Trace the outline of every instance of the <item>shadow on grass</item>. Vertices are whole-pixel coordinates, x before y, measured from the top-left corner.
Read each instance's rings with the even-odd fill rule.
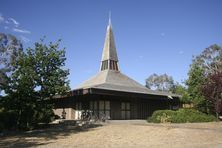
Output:
[[[85,127],[86,126],[80,127],[82,126],[62,125],[58,125],[50,126],[49,128],[43,129],[33,130],[33,131],[10,133],[4,136],[0,136],[0,146],[1,148],[8,147],[23,147],[21,148],[28,147],[33,147],[50,144],[51,143],[53,143],[53,140],[62,139],[67,138],[65,137],[73,134],[77,134],[81,132],[86,132],[91,131],[98,127],[103,126],[100,124],[92,124]]]

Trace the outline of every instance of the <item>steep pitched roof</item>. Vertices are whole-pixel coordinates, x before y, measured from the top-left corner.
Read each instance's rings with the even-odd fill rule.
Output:
[[[137,93],[152,95],[168,96],[177,97],[179,96],[177,95],[164,92],[156,91],[151,90],[140,84],[134,80],[123,74],[119,71],[118,64],[118,59],[115,45],[111,22],[110,22],[107,28],[107,30],[104,47],[103,50],[101,65],[101,69],[96,75],[92,77],[88,80],[81,84],[76,88],[76,90],[81,89],[93,88],[100,89],[111,90],[124,92]],[[110,64],[116,64],[116,66],[113,66],[118,68],[110,68]]]
[[[108,26],[107,25],[107,30],[105,40],[104,46],[103,50],[102,59],[101,61],[110,60],[118,61],[118,57],[117,55],[116,48],[115,44],[114,37],[112,29],[111,20]]]

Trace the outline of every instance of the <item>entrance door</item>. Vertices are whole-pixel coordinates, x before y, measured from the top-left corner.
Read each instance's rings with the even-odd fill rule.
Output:
[[[130,103],[128,102],[121,102],[121,119],[125,120],[123,119],[127,120],[130,119]]]

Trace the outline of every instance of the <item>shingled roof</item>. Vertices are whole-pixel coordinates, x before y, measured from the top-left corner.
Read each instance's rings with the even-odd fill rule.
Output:
[[[124,92],[137,93],[151,95],[165,96],[170,98],[173,97],[179,97],[178,95],[172,94],[165,92],[163,92],[151,90],[140,84],[134,80],[123,74],[119,71],[118,63],[118,59],[116,49],[113,32],[112,29],[111,21],[109,21],[109,26],[108,24],[105,40],[102,57],[101,68],[99,72],[94,76],[88,80],[79,85],[75,90],[92,88],[99,89],[117,91]]]

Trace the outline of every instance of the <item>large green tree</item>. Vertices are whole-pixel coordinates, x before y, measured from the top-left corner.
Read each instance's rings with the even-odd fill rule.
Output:
[[[1,91],[5,89],[6,86],[7,88],[8,81],[8,77],[15,68],[19,55],[22,52],[23,48],[21,43],[15,36],[8,34],[0,33],[0,97],[1,95]]]
[[[192,102],[193,103],[195,108],[203,112],[209,112],[207,107],[208,105],[204,97],[201,92],[201,88],[206,79],[203,67],[201,67],[199,62],[194,59],[192,64],[190,65],[190,69],[188,73],[188,79],[186,80],[186,84],[188,87],[188,91],[190,98],[190,102]]]
[[[208,95],[204,92],[206,89],[201,89],[208,84],[210,80],[210,76],[219,73],[222,69],[222,50],[220,46],[216,45],[212,45],[204,50],[201,54],[195,57],[194,58],[192,63],[188,74],[189,77],[186,83],[188,86],[188,91],[192,100],[192,101],[197,109],[203,112],[207,112],[208,113],[212,112],[212,109],[213,105],[211,100]]]
[[[214,44],[204,50],[200,55],[196,57],[196,60],[200,63],[200,67],[204,69],[204,72],[205,80],[202,84],[202,87],[201,92],[205,98],[207,102],[211,103],[212,107],[213,105],[213,111],[211,108],[211,111],[216,112],[217,117],[218,115],[221,111],[221,107],[222,93],[221,87],[222,77],[222,48],[218,45]]]
[[[42,41],[35,43],[35,48],[28,48],[20,57],[17,63],[16,70],[12,74],[10,78],[9,89],[6,90],[7,95],[8,93],[7,99],[4,99],[4,103],[6,107],[6,110],[12,110],[16,112],[18,117],[17,122],[17,127],[24,129],[28,129],[34,126],[40,122],[46,123],[50,121],[53,115],[53,111],[52,110],[53,106],[52,102],[53,96],[62,94],[66,93],[69,89],[69,82],[67,78],[69,71],[64,68],[65,64],[65,49],[60,49],[59,45],[60,41],[59,41],[54,44],[50,42],[48,46]]]

